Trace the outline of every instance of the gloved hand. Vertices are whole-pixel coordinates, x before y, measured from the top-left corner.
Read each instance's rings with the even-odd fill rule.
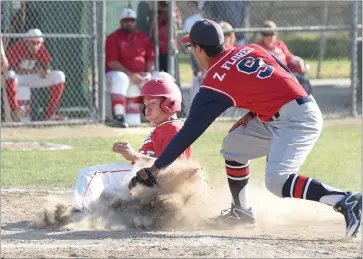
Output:
[[[157,184],[156,178],[151,172],[149,168],[144,168],[142,169],[141,169],[137,172],[135,177],[132,178],[128,186],[129,190],[130,190],[135,187],[137,183],[139,183],[149,187],[155,187]]]

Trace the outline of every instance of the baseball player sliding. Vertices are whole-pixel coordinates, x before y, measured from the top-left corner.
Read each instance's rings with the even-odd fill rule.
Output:
[[[299,175],[298,171],[320,136],[323,122],[320,110],[313,97],[307,94],[288,68],[259,45],[251,44],[224,50],[224,36],[221,27],[212,20],[199,20],[192,27],[189,35],[185,36],[182,40],[192,52],[200,67],[208,70],[199,92],[193,100],[190,113],[183,127],[156,160],[153,166],[139,170],[129,183],[130,190],[138,183],[152,187],[157,185],[159,171],[170,164],[205,131],[220,114],[232,106],[251,110],[245,116],[235,123],[223,141],[221,152],[225,160],[225,166],[229,185],[233,200],[231,208],[221,213],[216,221],[224,226],[256,222],[256,216],[248,203],[247,194],[248,181],[250,173],[249,161],[260,157],[267,156],[266,162],[265,183],[267,190],[282,198],[293,198],[311,200],[329,205],[345,216],[347,237],[356,236],[359,231],[361,220],[362,194],[357,192],[345,192],[322,183],[310,177]]]
[[[98,199],[102,194],[108,197],[121,197],[126,200],[130,197],[127,186],[129,181],[140,167],[140,165],[146,165],[151,163],[158,157],[168,144],[173,137],[182,128],[184,121],[177,119],[176,113],[180,111],[182,99],[181,93],[178,87],[172,80],[158,77],[146,82],[143,86],[140,97],[135,97],[135,102],[145,105],[143,111],[148,121],[153,125],[157,125],[152,132],[148,135],[138,153],[126,142],[117,142],[113,144],[112,151],[120,154],[132,164],[116,163],[96,166],[83,169],[79,172],[73,194],[73,205],[76,210],[92,210],[90,204]],[[189,147],[180,155],[180,159],[190,160],[191,156],[191,148]]]

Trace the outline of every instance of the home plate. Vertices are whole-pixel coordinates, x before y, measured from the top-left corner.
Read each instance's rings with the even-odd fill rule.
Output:
[[[44,143],[34,142],[12,142],[8,141],[6,142],[1,142],[1,149],[6,150],[11,150],[28,151],[32,151],[37,150],[46,151],[63,150],[67,150],[72,149],[72,147],[68,145],[52,143],[48,142]]]

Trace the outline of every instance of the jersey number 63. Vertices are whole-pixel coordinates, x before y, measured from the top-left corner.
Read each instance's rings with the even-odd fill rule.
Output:
[[[263,60],[259,58],[256,59],[252,57],[247,57],[243,59],[237,64],[238,71],[248,74],[252,74],[257,72],[257,77],[261,79],[265,79],[271,76],[274,71],[274,68],[270,66],[265,64]]]

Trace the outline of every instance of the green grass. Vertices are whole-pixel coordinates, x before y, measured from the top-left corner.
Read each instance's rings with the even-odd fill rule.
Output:
[[[12,187],[70,188],[74,186],[76,176],[81,168],[99,164],[123,161],[118,155],[111,152],[111,145],[116,141],[124,140],[130,142],[134,148],[141,146],[145,135],[134,135],[121,138],[94,138],[41,140],[45,142],[51,141],[57,143],[72,145],[74,149],[63,151],[13,151],[3,150],[1,154],[1,183],[3,188]],[[360,189],[361,177],[361,125],[355,124],[347,124],[349,125],[328,126],[324,128],[322,135],[306,162],[301,169],[301,173],[316,178],[339,188],[350,189]],[[226,181],[223,160],[219,152],[221,143],[225,133],[225,128],[223,131],[207,132],[193,145],[193,158],[204,166],[212,181]],[[262,182],[264,177],[265,158],[254,160],[251,165],[252,173],[251,181],[256,182]]]
[[[339,60],[324,60],[321,66],[320,78],[350,78],[350,68],[351,62],[347,59],[341,59]],[[184,59],[179,65],[181,82],[184,84],[191,84],[193,76],[192,68],[190,62]],[[311,66],[311,78],[315,79],[317,77],[317,73],[318,61],[316,60],[309,60],[309,59],[305,61]]]

